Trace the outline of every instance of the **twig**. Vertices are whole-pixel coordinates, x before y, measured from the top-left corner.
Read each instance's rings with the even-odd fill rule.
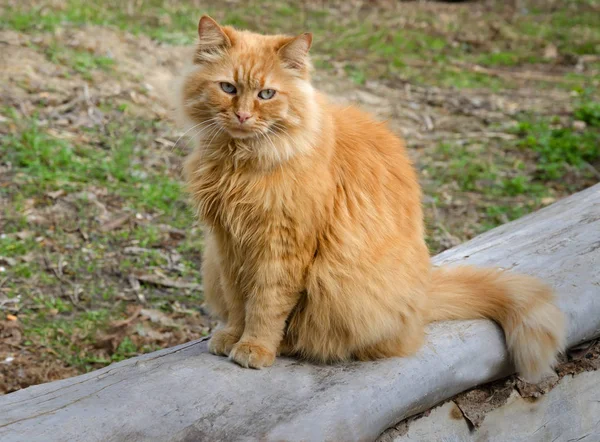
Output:
[[[123,225],[129,220],[130,216],[128,214],[123,216],[122,216],[106,223],[104,224],[100,227],[100,231],[105,233],[116,229]]]
[[[584,167],[590,171],[596,178],[600,179],[600,171],[597,170],[593,165],[589,163],[584,161],[583,163]]]
[[[185,289],[189,289],[202,290],[203,286],[200,284],[183,282],[174,280],[167,278],[162,278],[152,275],[142,275],[135,277],[140,281],[156,285],[167,287]]]
[[[512,140],[516,138],[515,135],[499,132],[471,132],[459,133],[448,132],[444,133],[440,133],[428,135],[423,135],[424,138],[432,140],[447,139],[445,138],[458,139],[487,138],[497,138],[505,140]]]
[[[77,96],[76,98],[60,105],[56,106],[52,111],[51,116],[57,116],[66,112],[72,109],[78,104],[84,100],[81,96]]]
[[[67,283],[69,281],[65,281],[62,277],[62,274],[55,268],[52,265],[47,256],[43,256],[44,263],[45,265],[48,270],[51,270],[54,275],[59,281],[63,283]],[[59,260],[59,264],[60,266],[60,262]]]
[[[552,76],[536,72],[528,71],[523,72],[517,71],[500,70],[496,69],[486,68],[479,65],[472,65],[462,62],[456,61],[452,63],[461,68],[469,70],[476,73],[481,73],[492,76],[501,77],[511,77],[525,80],[529,80],[551,82],[572,82],[575,80],[563,77]]]

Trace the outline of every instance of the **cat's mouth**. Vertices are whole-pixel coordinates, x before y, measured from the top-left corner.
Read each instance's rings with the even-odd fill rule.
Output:
[[[265,130],[255,125],[234,125],[226,128],[227,131],[232,138],[239,139],[247,139],[257,137],[263,134]]]
[[[259,135],[261,132],[254,129],[249,128],[243,127],[228,128],[227,130],[229,134],[232,138],[241,139],[245,139],[254,137]]]

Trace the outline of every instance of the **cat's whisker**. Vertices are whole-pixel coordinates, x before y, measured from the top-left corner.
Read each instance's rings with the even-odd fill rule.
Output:
[[[206,147],[210,147],[210,143],[206,143],[206,139],[208,139],[210,138],[220,130],[220,126],[217,124],[215,124],[215,125],[209,128],[207,128],[208,132],[205,134],[204,141],[202,144],[203,145]]]
[[[191,136],[189,137],[191,141],[192,140],[196,138],[204,132],[208,131],[210,129],[212,132],[212,128],[213,128],[219,124],[216,120],[208,125],[200,129]]]
[[[221,127],[217,126],[218,128],[217,132],[215,133],[207,144],[208,148],[209,147],[213,144],[212,143],[217,136],[224,131]]]
[[[186,143],[186,147],[190,145],[188,144],[193,141],[204,132],[209,131],[210,131],[209,134],[213,133],[212,132],[218,124],[219,123],[215,122],[207,126],[203,128],[202,128],[192,135],[189,138]]]
[[[278,121],[275,121],[272,125],[272,126],[283,130],[287,128],[280,122]]]
[[[281,153],[279,149],[277,149],[277,148],[270,137],[269,138],[268,131],[265,135],[267,139],[271,144],[273,147],[274,154],[276,154],[278,159],[278,165],[281,171],[283,172],[283,162],[281,157]]]
[[[267,133],[269,133],[273,135],[282,142],[282,144],[286,145],[288,142],[283,136],[271,130]]]
[[[205,122],[201,122],[197,124],[188,129],[181,135],[179,137],[171,149],[171,152],[173,152],[179,142],[187,133],[196,128],[199,126],[200,126]]]
[[[266,133],[264,133],[264,138],[270,143],[273,148],[274,151],[277,151],[277,149],[273,142],[269,136],[268,132]]]
[[[275,136],[284,143],[288,141],[283,137],[283,136],[276,132],[272,131],[268,132]]]
[[[213,118],[206,121],[203,121],[193,126],[187,130],[178,138],[176,142],[171,149],[171,152],[174,152],[180,140],[191,131],[205,124],[210,123],[212,124],[213,120],[216,120],[216,118]],[[197,133],[196,135],[193,136],[197,136]]]
[[[272,133],[277,134],[287,135],[287,128],[280,124],[276,122],[269,129]],[[276,129],[279,131],[278,132],[274,130],[271,129]]]

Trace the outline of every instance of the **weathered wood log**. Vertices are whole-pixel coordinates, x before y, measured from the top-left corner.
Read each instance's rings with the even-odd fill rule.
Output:
[[[293,440],[373,440],[386,428],[471,387],[513,372],[507,355],[501,330],[488,320],[439,323],[431,327],[427,344],[416,356],[364,363],[358,362],[328,366],[318,366],[281,357],[273,367],[259,371],[243,369],[225,359],[208,354],[206,339],[131,359],[82,376],[29,388],[0,398],[0,441],[148,441]],[[566,313],[568,321],[568,344],[573,345],[600,335],[600,184],[531,215],[493,230],[435,258],[436,264],[457,263],[498,266],[541,277],[554,286],[559,294],[559,305]]]

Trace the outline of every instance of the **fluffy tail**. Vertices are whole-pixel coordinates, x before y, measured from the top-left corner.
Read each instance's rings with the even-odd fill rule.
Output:
[[[509,351],[521,376],[531,382],[538,382],[555,364],[558,353],[564,349],[565,341],[565,322],[564,315],[553,303],[554,296],[550,288],[535,278],[494,269],[466,267],[444,267],[434,269],[432,273],[432,284],[429,295],[430,305],[428,309],[430,321],[461,319],[489,318],[500,324],[504,330]]]

